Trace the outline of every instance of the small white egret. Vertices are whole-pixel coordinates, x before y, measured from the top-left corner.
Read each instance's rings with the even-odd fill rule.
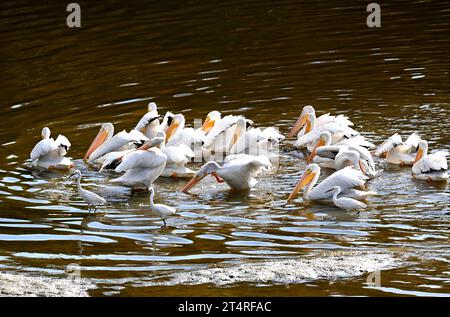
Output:
[[[326,192],[332,192],[333,194],[333,202],[336,207],[343,209],[347,211],[357,211],[363,209],[364,209],[368,206],[366,204],[357,200],[350,198],[346,197],[342,197],[338,198],[338,196],[341,192],[341,188],[339,186],[335,186]]]
[[[169,206],[162,204],[155,204],[154,202],[154,198],[155,192],[153,187],[149,187],[150,195],[150,210],[157,212],[164,224],[163,227],[167,226],[166,225],[166,220],[169,216],[173,215],[176,211],[176,209],[170,206]]]
[[[97,194],[82,188],[81,183],[82,174],[80,170],[75,170],[75,172],[69,177],[75,176],[77,181],[77,187],[78,193],[83,200],[88,204],[89,211],[90,213],[91,208],[93,208],[95,213],[97,209],[96,205],[101,205],[106,203],[106,200],[102,197]]]

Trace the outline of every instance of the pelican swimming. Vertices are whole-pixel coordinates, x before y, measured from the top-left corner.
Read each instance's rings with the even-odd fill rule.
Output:
[[[413,177],[420,180],[433,181],[446,181],[449,177],[447,170],[448,170],[447,157],[449,153],[445,151],[438,151],[432,154],[428,154],[428,145],[427,141],[423,140],[419,144],[419,148],[416,156],[414,165],[412,167],[412,173]]]
[[[30,153],[30,158],[32,162],[32,166],[42,169],[49,170],[58,170],[67,171],[75,166],[69,158],[65,157],[71,145],[68,139],[62,135],[58,135],[57,139],[50,138],[51,132],[48,127],[44,127],[41,132],[42,140],[37,143]]]
[[[418,146],[421,140],[421,139],[416,133],[412,133],[404,143],[401,137],[397,132],[381,144],[374,153],[375,156],[384,157],[386,162],[390,164],[400,165],[404,166],[405,165],[409,166],[414,164],[415,159]]]
[[[224,117],[220,120],[214,124],[212,128],[206,136],[205,143],[202,148],[204,151],[204,156],[208,156],[211,152],[211,154],[217,153],[228,154],[230,149],[236,142],[239,138],[253,123],[251,120],[249,120],[242,116],[229,115]]]
[[[309,151],[311,152],[320,136],[322,132],[326,131],[329,132],[332,137],[331,144],[337,143],[341,141],[355,137],[360,133],[353,129],[344,122],[334,120],[317,127],[316,124],[316,119],[314,114],[310,113],[306,120],[306,124],[307,124],[304,135],[300,136],[294,144],[295,147],[301,148],[306,146]]]
[[[263,156],[254,156],[243,154],[239,154],[237,155],[230,155],[225,158],[223,166],[220,166],[217,162],[211,161],[206,163],[198,170],[194,176],[181,190],[186,193],[208,175],[213,175],[218,183],[226,182],[231,189],[238,190],[250,189],[258,183],[254,177],[263,171],[272,170],[272,165],[267,157]]]
[[[112,123],[105,123],[101,125],[98,133],[83,158],[91,162],[102,163],[109,153],[114,152],[126,151],[131,149],[135,149],[143,145],[148,139],[146,136],[137,130],[131,130],[130,132],[122,131],[113,136],[114,132],[114,127]]]
[[[163,227],[167,226],[166,225],[166,220],[169,216],[173,215],[176,211],[176,209],[170,206],[169,206],[162,204],[155,204],[154,202],[154,198],[155,192],[153,187],[149,187],[150,195],[150,210],[157,212],[164,224]]]
[[[78,193],[83,200],[88,204],[88,209],[90,212],[91,208],[93,208],[95,213],[97,209],[96,205],[102,205],[106,203],[106,200],[102,197],[95,193],[82,188],[81,183],[81,181],[82,175],[80,170],[76,170],[70,177],[71,177],[75,176],[77,181],[77,187]]]
[[[353,126],[353,124],[347,117],[343,115],[333,116],[328,113],[320,116],[321,117],[316,117],[315,109],[311,106],[305,106],[293,127],[288,134],[288,138],[292,138],[297,132],[297,138],[299,138],[313,129],[321,126],[328,123],[334,122],[348,126]],[[308,123],[310,114],[314,118],[315,126],[311,128],[311,122]]]
[[[117,178],[110,180],[111,183],[115,183],[134,188],[145,187],[146,191],[152,184],[163,172],[167,161],[167,157],[160,149],[155,147],[164,142],[164,138],[156,137],[147,141],[147,142],[137,150],[132,150],[126,154],[113,160],[108,162],[104,162],[102,169],[107,165],[112,165],[117,173],[125,172],[125,174]]]
[[[197,156],[201,156],[201,146],[205,143],[206,139],[205,132],[208,129],[202,130],[202,127],[198,129],[190,128],[185,128],[185,119],[183,115],[179,114],[175,115],[171,114],[168,119],[164,118],[163,122],[160,129],[166,133],[166,146],[179,146],[183,144],[189,147],[193,151],[198,152]],[[167,138],[167,133],[169,135]],[[213,125],[213,121],[211,121]]]
[[[209,112],[205,119],[202,126],[199,128],[197,130],[205,135],[209,133],[211,129],[215,126],[216,122],[220,121],[221,119],[221,113],[218,111],[212,111],[210,112]]]
[[[270,156],[272,148],[286,138],[279,133],[274,127],[269,127],[262,130],[259,128],[251,128],[246,131],[240,135],[235,143],[231,147],[229,151],[230,154],[240,154],[261,155]]]
[[[184,166],[195,157],[194,153],[191,148],[184,144],[182,144],[175,146],[168,146],[161,142],[157,146],[167,157],[166,164],[163,173],[160,175],[164,177],[183,178],[188,178],[192,177],[195,173],[194,171]],[[161,138],[165,139],[165,134],[163,131],[159,131],[155,138]]]
[[[345,142],[340,142],[334,145],[330,145],[332,138],[331,134],[327,131],[322,131],[316,145],[307,159],[307,163],[315,162],[321,167],[339,170],[347,166],[352,166],[358,169],[371,178],[377,177],[381,174],[381,170],[376,172],[374,160],[368,149],[365,147],[357,145],[345,145]]]
[[[342,197],[338,198],[338,196],[341,192],[342,191],[340,187],[338,186],[334,186],[328,191],[332,193],[333,193],[333,202],[336,207],[343,209],[347,211],[355,211],[363,209],[364,209],[368,206],[366,204],[357,200],[350,198],[346,197]]]
[[[288,198],[288,202],[290,202],[300,190],[306,186],[306,188],[303,193],[303,198],[306,200],[330,200],[333,194],[329,191],[335,186],[339,186],[342,191],[342,195],[345,197],[360,199],[364,199],[369,196],[376,194],[374,191],[362,191],[355,188],[363,187],[368,177],[360,171],[348,166],[334,173],[321,182],[319,185],[315,186],[319,178],[321,170],[319,166],[315,163],[314,163],[307,166],[300,180],[291,193]]]

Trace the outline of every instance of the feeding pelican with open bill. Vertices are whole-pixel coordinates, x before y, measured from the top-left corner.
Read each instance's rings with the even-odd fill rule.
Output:
[[[107,155],[112,152],[120,152],[138,148],[144,144],[149,139],[144,134],[136,130],[131,130],[129,133],[124,130],[114,135],[114,127],[112,123],[103,123],[100,128],[98,133],[86,153],[84,159],[89,161],[89,162],[102,164]]]
[[[106,200],[102,197],[95,193],[88,190],[82,188],[81,183],[82,175],[81,171],[77,170],[69,177],[71,177],[75,176],[77,181],[77,188],[79,196],[88,204],[88,210],[94,209],[94,213],[97,209],[97,206],[100,205],[106,204]]]
[[[57,139],[50,138],[51,132],[48,127],[44,127],[41,132],[42,140],[35,145],[30,154],[31,163],[32,167],[50,171],[55,170],[67,171],[75,166],[69,158],[65,157],[71,145],[68,139],[62,135],[58,135]]]
[[[419,144],[419,148],[416,156],[414,165],[412,167],[412,173],[413,177],[420,180],[433,181],[447,181],[449,177],[448,173],[448,169],[447,156],[450,154],[446,151],[438,151],[428,155],[428,145],[427,141],[423,140]]]
[[[341,188],[343,196],[357,199],[363,199],[376,193],[372,191],[365,191],[359,190],[364,187],[365,183],[368,179],[360,170],[357,170],[352,167],[345,167],[344,169],[337,171],[322,181],[319,185],[315,186],[319,178],[322,169],[315,163],[314,163],[307,166],[301,178],[289,196],[287,200],[289,202],[293,199],[300,190],[304,188],[303,197],[306,200],[329,200],[332,198],[332,194],[329,190],[334,186],[338,186]]]
[[[404,143],[401,137],[397,132],[381,144],[374,153],[375,156],[383,157],[386,162],[390,164],[405,166],[409,166],[414,164],[415,159],[419,143],[420,143],[421,139],[416,133],[412,133]]]
[[[257,184],[257,180],[253,178],[262,172],[270,170],[273,168],[269,160],[266,156],[254,156],[243,154],[241,154],[227,156],[222,167],[217,162],[211,161],[206,163],[198,170],[194,176],[181,190],[186,193],[207,176],[210,175],[214,176],[218,183],[226,182],[231,189],[236,190],[243,190],[252,188]]]
[[[329,190],[327,191],[332,193],[333,195],[332,199],[335,206],[339,208],[343,209],[347,211],[358,211],[366,208],[367,206],[366,204],[355,199],[350,198],[346,197],[342,197],[338,198],[338,196],[341,192],[342,191],[340,187],[338,186],[334,186]]]
[[[166,225],[166,219],[170,216],[176,213],[176,209],[170,206],[169,206],[162,204],[155,204],[154,202],[154,198],[155,192],[153,187],[149,187],[150,195],[150,210],[157,212],[159,216],[163,222],[163,227],[167,226]]]
[[[126,154],[109,162],[104,162],[102,169],[107,165],[112,165],[115,172],[120,173],[125,172],[125,174],[117,178],[110,180],[111,183],[124,185],[133,188],[140,188],[144,187],[146,191],[152,184],[163,172],[166,164],[167,157],[159,148],[155,147],[166,140],[160,137],[156,137],[148,141],[137,150],[132,150]]]
[[[343,115],[333,116],[328,113],[324,114],[317,118],[315,110],[312,106],[305,106],[293,127],[288,134],[288,138],[292,138],[296,133],[298,138],[299,138],[313,129],[321,126],[328,123],[335,122],[348,126],[353,126],[353,124],[347,117]],[[312,127],[309,119],[310,115],[314,118],[314,127]]]

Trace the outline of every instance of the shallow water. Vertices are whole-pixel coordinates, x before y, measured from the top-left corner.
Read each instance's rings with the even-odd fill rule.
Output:
[[[155,184],[157,201],[175,206],[180,212],[161,230],[157,216],[147,210],[148,195],[107,184],[111,174],[100,174],[81,160],[100,123],[110,121],[118,129],[130,129],[144,113],[149,100],[157,101],[160,111],[182,112],[189,123],[216,108],[224,114],[243,114],[262,127],[275,125],[286,135],[304,105],[313,104],[319,113],[331,112],[351,116],[356,128],[377,144],[395,132],[405,135],[415,131],[428,140],[432,149],[450,149],[449,59],[450,43],[450,11],[447,5],[421,1],[382,5],[382,28],[370,29],[365,26],[365,5],[354,5],[354,1],[324,2],[250,2],[244,5],[237,1],[175,4],[140,1],[113,1],[108,5],[82,1],[82,29],[67,29],[65,5],[22,1],[3,1],[1,5],[0,95],[2,124],[0,138],[0,269],[9,272],[64,276],[67,264],[75,263],[81,266],[82,275],[98,285],[91,295],[187,295],[235,295],[378,295],[434,295],[450,293],[450,255],[449,186],[445,184],[432,185],[412,180],[409,169],[387,166],[381,177],[369,183],[368,188],[380,194],[370,199],[367,211],[360,214],[346,213],[331,206],[304,204],[300,197],[293,205],[284,206],[285,200],[306,164],[286,142],[281,148],[283,154],[279,170],[261,177],[257,186],[249,192],[235,193],[207,178],[189,196],[178,191],[186,181],[159,179]],[[319,280],[289,285],[244,283],[223,287],[208,285],[160,287],[149,284],[176,272],[289,258],[299,258],[316,253],[348,250],[395,253],[410,258],[409,264],[381,272],[381,287],[367,287],[366,275],[337,281]],[[43,125],[67,136],[73,144],[69,154],[84,174],[83,185],[106,197],[109,202],[96,216],[90,215],[77,194],[74,181],[59,175],[36,173],[26,168],[29,152],[38,140]]]

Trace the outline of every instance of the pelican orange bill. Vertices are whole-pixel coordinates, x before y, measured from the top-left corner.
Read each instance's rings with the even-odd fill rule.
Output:
[[[312,178],[314,177],[315,173],[308,171],[309,172],[305,172],[302,177],[293,190],[289,196],[287,200],[289,203],[301,189],[311,182]]]
[[[291,130],[288,135],[288,138],[294,137],[292,136],[299,131],[307,121],[308,117],[308,114],[303,114],[299,116],[296,122]]]
[[[83,159],[85,160],[88,159],[91,154],[99,147],[104,143],[108,136],[108,132],[102,127],[93,141],[85,155]]]

